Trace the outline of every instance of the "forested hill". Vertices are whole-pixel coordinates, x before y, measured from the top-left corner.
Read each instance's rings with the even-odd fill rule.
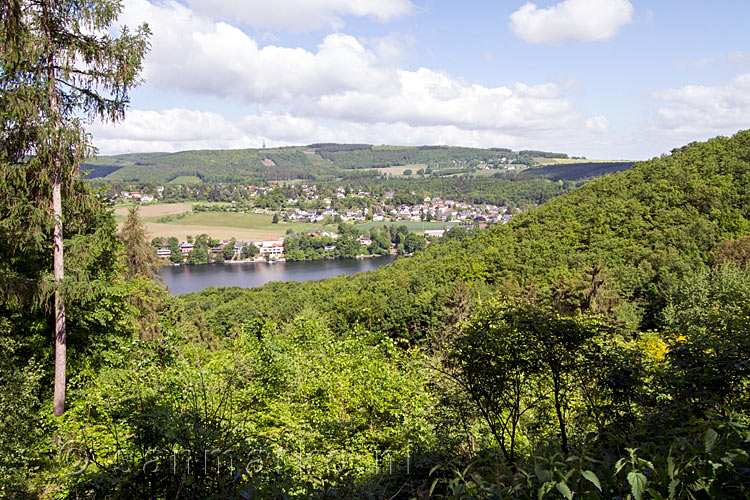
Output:
[[[82,170],[88,172],[88,177],[115,181],[161,183],[177,182],[234,183],[273,181],[298,179],[319,181],[332,180],[339,178],[357,178],[378,175],[377,169],[394,166],[413,166],[415,170],[423,169],[447,175],[472,170],[478,167],[530,166],[547,159],[568,159],[568,154],[525,150],[516,152],[506,148],[491,148],[487,149],[444,146],[376,146],[360,144],[314,144],[309,146],[258,149],[185,151],[173,153],[140,153],[96,157],[82,165]]]
[[[388,498],[491,500],[499,498],[666,499],[749,498],[750,474],[750,130],[733,136],[689,145],[619,173],[599,178],[499,226],[481,231],[450,230],[424,252],[369,273],[305,283],[272,283],[257,289],[222,288],[173,298],[153,278],[152,253],[135,209],[118,235],[112,213],[104,204],[70,210],[66,303],[69,327],[67,412],[59,419],[50,418],[52,314],[42,301],[24,303],[22,293],[0,298],[0,403],[11,417],[0,420],[0,498],[287,498],[291,499]],[[7,254],[5,273],[26,287],[43,282],[52,257],[44,248],[33,250],[25,226],[1,241]]]
[[[599,308],[634,327],[649,328],[658,321],[658,314],[665,303],[664,294],[671,284],[688,273],[707,268],[723,243],[750,234],[750,131],[743,131],[730,138],[722,137],[674,150],[670,155],[637,164],[630,170],[595,180],[515,219],[510,224],[437,244],[421,255],[399,261],[376,272],[313,283],[276,283],[256,290],[216,289],[184,297],[188,311],[198,311],[191,320],[206,323],[216,334],[224,334],[258,315],[286,319],[305,308],[314,308],[329,317],[334,327],[344,329],[358,322],[416,342],[429,338],[451,321],[451,304],[455,303],[458,281],[475,296],[485,296],[495,291],[507,295],[526,296],[545,295],[576,308],[586,301],[599,300]]]

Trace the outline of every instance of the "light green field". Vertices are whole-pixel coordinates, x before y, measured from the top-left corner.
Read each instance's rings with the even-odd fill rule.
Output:
[[[498,173],[507,172],[506,170],[500,169],[488,169],[486,170],[477,170],[467,175],[470,175],[476,177],[491,177],[495,174]]]
[[[180,218],[175,217],[170,220],[165,220],[161,217],[148,217],[143,220],[149,224],[150,231],[156,231],[177,230],[182,233],[192,234],[199,229],[210,236],[214,233],[225,235],[229,231],[236,229],[238,238],[247,231],[255,232],[261,237],[270,237],[283,235],[290,229],[296,232],[301,232],[318,230],[324,227],[322,223],[306,223],[302,222],[288,223],[280,222],[276,224],[272,223],[272,215],[252,213],[218,212],[199,212],[189,214]]]
[[[255,241],[272,238],[278,238],[284,234],[285,229],[278,231],[273,231],[254,229],[244,229],[231,227],[183,225],[146,222],[145,224],[149,239],[156,236],[169,238],[174,236],[183,242],[188,235],[196,236],[202,234],[206,234],[211,238],[222,240],[227,240],[233,238],[244,241]]]
[[[382,173],[387,173],[394,176],[403,176],[403,172],[408,169],[408,170],[412,170],[412,176],[416,176],[417,170],[427,168],[427,164],[409,164],[409,165],[389,167],[385,167],[374,169]]]
[[[389,222],[391,221],[382,221],[378,222],[373,221],[362,224],[355,225],[356,229],[364,230],[376,227],[384,227],[382,226],[396,227],[404,225],[412,232],[422,233],[423,230],[438,229],[443,229],[447,226],[457,227],[459,223],[455,221],[449,222],[429,222],[399,221]]]
[[[196,176],[179,176],[169,181],[169,184],[178,184],[182,185],[199,184],[202,182],[200,178]]]

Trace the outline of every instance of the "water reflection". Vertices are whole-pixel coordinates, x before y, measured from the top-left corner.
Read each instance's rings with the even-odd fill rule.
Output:
[[[394,257],[387,256],[368,259],[350,259],[297,262],[281,262],[273,264],[263,263],[234,263],[187,266],[170,266],[162,268],[159,273],[173,295],[179,295],[192,292],[197,292],[209,287],[235,286],[245,288],[257,287],[272,281],[304,281],[324,279],[337,276],[343,273],[348,275],[375,269],[394,261]]]

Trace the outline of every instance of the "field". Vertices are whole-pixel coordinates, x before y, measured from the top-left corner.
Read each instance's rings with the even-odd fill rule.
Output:
[[[276,238],[284,234],[285,230],[285,226],[280,226],[280,231],[271,231],[256,229],[244,229],[231,227],[190,225],[157,223],[153,222],[146,222],[145,224],[149,239],[156,236],[163,237],[175,237],[182,241],[189,235],[195,236],[206,233],[209,237],[221,240],[231,239],[233,237],[243,241],[252,240],[260,240],[272,238]]]
[[[282,236],[290,229],[296,232],[300,232],[316,230],[323,228],[323,224],[293,223],[284,223],[272,224],[272,215],[251,213],[215,212],[207,212],[189,213],[181,217],[173,217],[190,211],[192,205],[186,204],[167,204],[141,207],[141,215],[150,237],[158,236],[163,237],[176,237],[183,241],[187,235],[206,234],[213,238],[225,240],[234,237],[241,240],[258,240]],[[121,222],[127,212],[127,208],[117,208],[116,213]],[[163,220],[170,215],[169,220]]]
[[[253,213],[219,212],[191,212],[192,205],[187,203],[172,203],[140,206],[139,210],[149,237],[175,237],[183,241],[189,235],[207,234],[212,238],[223,240],[234,237],[240,240],[258,240],[281,237],[290,229],[296,233],[319,230],[336,231],[337,225],[326,226],[321,223],[311,223],[297,222],[272,224],[272,215]],[[410,231],[420,233],[425,229],[442,229],[448,226],[457,226],[458,222],[428,222],[384,221],[376,222],[372,221],[355,226],[361,230],[368,230],[374,227],[406,225]],[[115,206],[116,219],[121,224],[127,214],[130,205]]]
[[[501,169],[487,169],[483,170],[477,170],[469,174],[475,177],[492,177],[494,174],[499,173],[508,172],[507,170]]]
[[[417,170],[427,168],[427,164],[409,164],[409,165],[393,167],[387,167],[377,168],[376,170],[382,174],[386,173],[395,176],[403,176],[403,172],[406,170],[412,170],[412,175],[416,175]]]
[[[184,217],[176,218],[171,221],[164,221],[171,225],[192,226],[216,226],[269,231],[284,234],[289,228],[296,232],[300,231],[320,229],[323,224],[299,223],[284,223],[272,224],[272,215],[252,213],[218,212],[200,212],[198,213],[192,213]],[[162,222],[149,217],[146,222]]]
[[[459,222],[455,221],[449,222],[428,222],[404,221],[382,221],[378,222],[372,221],[366,223],[357,225],[355,228],[363,230],[370,229],[374,227],[380,227],[384,226],[395,227],[405,225],[410,231],[420,233],[424,230],[444,229],[447,226],[451,226],[455,227],[459,226]]]
[[[188,212],[192,210],[192,205],[188,203],[170,203],[168,204],[160,204],[139,206],[139,215],[143,218],[155,217],[178,214]],[[130,204],[125,205],[119,205],[115,207],[115,215],[120,216],[127,216]]]

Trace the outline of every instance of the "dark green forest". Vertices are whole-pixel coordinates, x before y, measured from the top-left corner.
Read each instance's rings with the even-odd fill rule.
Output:
[[[536,157],[567,158],[566,154],[529,151],[514,152],[508,149],[496,148],[486,149],[445,146],[382,146],[335,144],[316,144],[306,147],[292,147],[261,149],[184,151],[175,153],[137,153],[91,158],[81,165],[81,170],[87,173],[88,178],[105,179],[109,181],[160,183],[164,184],[186,177],[195,177],[200,182],[212,184],[221,183],[233,183],[266,182],[297,179],[315,181],[328,181],[338,179],[355,179],[380,176],[376,168],[414,164],[424,164],[431,172],[448,174],[475,166],[481,162],[502,165],[501,158],[523,165],[534,165]]]
[[[134,216],[118,236],[111,209],[97,198],[64,197],[66,220],[69,387],[64,416],[51,416],[53,317],[49,307],[50,227],[41,226],[36,240],[28,240],[9,217],[0,228],[4,287],[0,302],[0,399],[5,410],[0,426],[0,495],[7,498],[579,498],[583,499],[750,498],[750,386],[750,130],[677,149],[671,153],[590,182],[488,230],[454,231],[422,252],[369,273],[305,283],[273,283],[250,291],[232,287],[172,298],[154,277],[153,263],[138,250],[148,245]],[[73,187],[82,195],[90,189],[80,180]]]

